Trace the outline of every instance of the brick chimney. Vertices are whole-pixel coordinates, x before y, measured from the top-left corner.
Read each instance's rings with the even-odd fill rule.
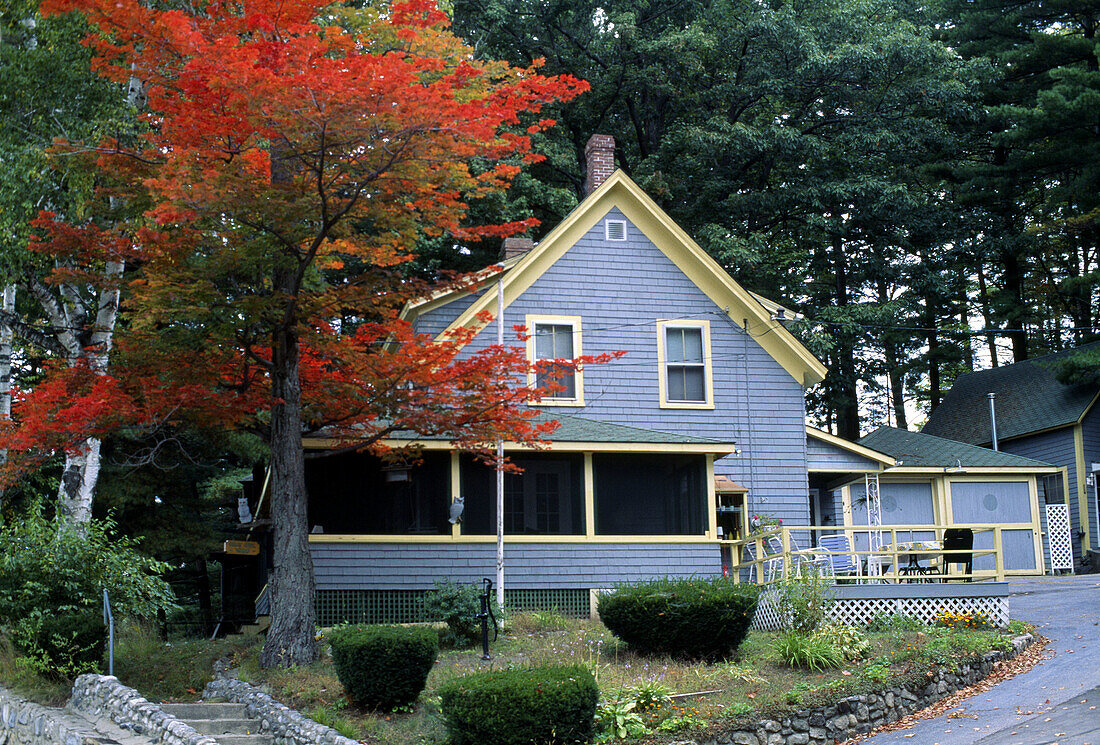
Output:
[[[507,260],[524,254],[530,251],[534,248],[534,242],[531,238],[512,236],[504,239],[502,243],[501,260]]]
[[[590,137],[585,149],[586,169],[585,196],[589,195],[599,187],[615,171],[614,158],[615,142],[613,137],[609,135],[595,134]]]

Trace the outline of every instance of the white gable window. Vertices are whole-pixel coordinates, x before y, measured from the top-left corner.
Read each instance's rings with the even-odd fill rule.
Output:
[[[529,377],[529,385],[545,390],[539,401],[539,405],[554,405],[583,406],[583,392],[581,372],[572,370],[564,364],[555,365],[553,360],[570,361],[581,355],[581,319],[577,316],[530,316],[526,318],[528,333],[528,359],[536,364],[536,369]]]
[[[710,360],[709,324],[705,321],[670,321],[658,321],[658,347],[660,374],[660,403],[663,408],[713,408],[712,379]]]
[[[605,222],[605,236],[608,241],[625,241],[627,238],[627,224],[625,220],[607,219]]]

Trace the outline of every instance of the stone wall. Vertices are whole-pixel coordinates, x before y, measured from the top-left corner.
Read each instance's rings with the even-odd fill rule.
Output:
[[[122,684],[115,677],[92,674],[86,674],[78,677],[74,684],[69,706],[87,715],[109,719],[121,728],[168,745],[219,745],[215,739],[199,732],[192,727],[163,711],[161,707],[141,697],[137,691]]]
[[[1008,652],[991,652],[975,662],[959,666],[956,672],[941,669],[919,687],[893,687],[877,693],[847,697],[830,706],[820,709],[796,711],[792,716],[777,720],[759,720],[754,728],[729,732],[691,745],[817,745],[844,741],[925,708],[955,691],[970,686],[987,676],[996,662],[1014,657],[1033,643],[1034,637],[1029,634],[1015,638]]]
[[[204,699],[221,699],[246,705],[248,716],[260,720],[262,732],[271,734],[277,745],[360,745],[355,741],[350,739],[331,728],[317,723],[302,714],[283,705],[261,690],[245,682],[228,678],[217,678],[206,685],[203,692]]]
[[[52,709],[27,701],[0,686],[0,745],[101,745],[105,740],[86,723],[60,709]]]

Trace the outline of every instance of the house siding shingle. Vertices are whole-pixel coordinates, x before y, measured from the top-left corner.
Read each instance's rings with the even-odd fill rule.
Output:
[[[820,470],[842,470],[847,469],[861,471],[869,469],[877,470],[881,464],[809,435],[807,441],[807,467],[809,471]]]
[[[505,545],[506,586],[511,589],[552,589],[609,588],[619,582],[640,580],[666,576],[717,575],[722,572],[718,545],[708,544],[614,543],[578,543],[518,543]],[[430,589],[436,580],[448,579],[461,583],[479,582],[483,577],[494,577],[496,569],[495,544],[381,543],[315,543],[310,546],[318,588],[326,590],[411,590]]]

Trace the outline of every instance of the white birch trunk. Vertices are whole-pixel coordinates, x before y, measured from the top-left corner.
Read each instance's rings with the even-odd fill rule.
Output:
[[[91,521],[93,499],[100,469],[100,456],[101,440],[94,438],[89,438],[82,443],[78,451],[66,454],[59,489],[59,513],[63,520],[80,529]]]
[[[0,420],[6,421],[11,419],[12,352],[13,334],[12,327],[6,323],[0,323]],[[14,314],[16,288],[14,284],[9,284],[4,287],[2,299],[2,308],[5,314]],[[7,449],[0,449],[0,465],[7,463]]]

